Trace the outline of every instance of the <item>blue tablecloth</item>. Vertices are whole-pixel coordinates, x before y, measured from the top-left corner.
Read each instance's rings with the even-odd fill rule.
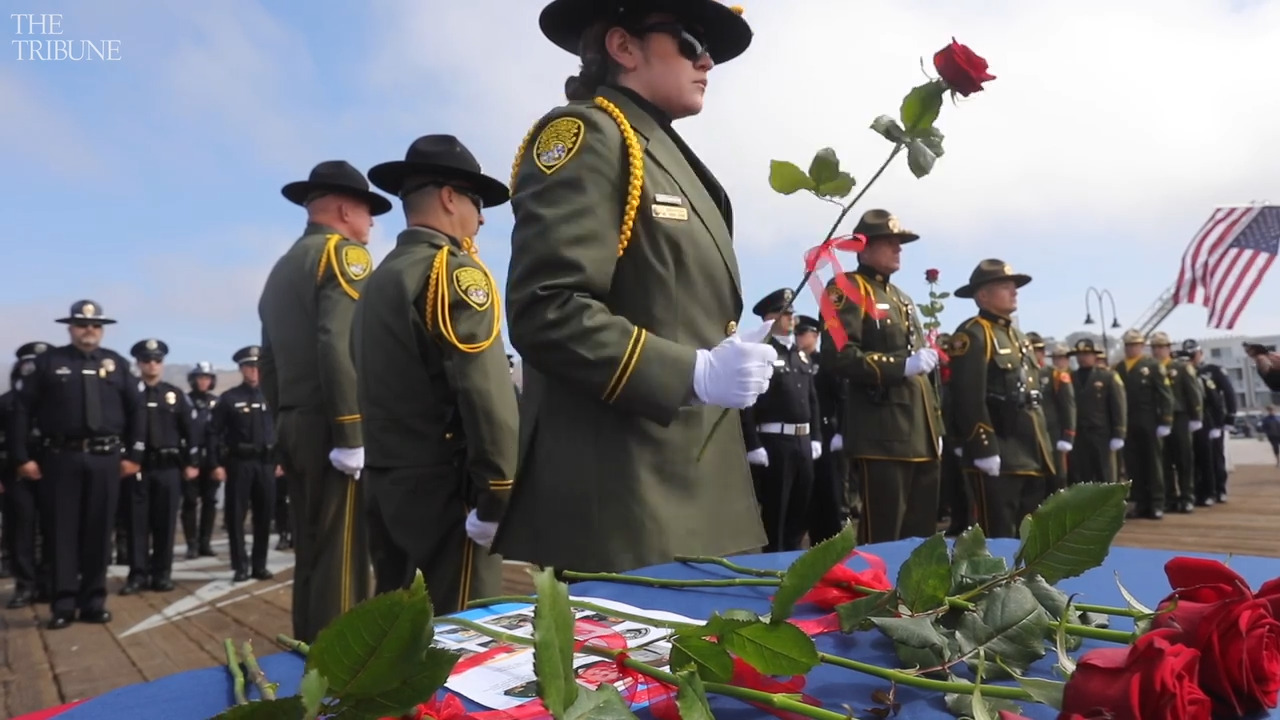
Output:
[[[223,667],[181,673],[148,683],[124,687],[83,703],[58,716],[58,720],[206,720],[227,708],[233,702],[230,677]],[[1147,606],[1153,606],[1170,591],[1162,567],[1175,553],[1114,547],[1105,565],[1080,577],[1061,582],[1060,587],[1070,593],[1080,593],[1076,601],[1103,605],[1124,606],[1123,598],[1116,585],[1117,571],[1126,588]],[[645,608],[665,610],[703,619],[716,611],[738,608],[767,613],[771,588],[662,589],[612,583],[591,582],[574,584],[573,595],[607,598]],[[863,716],[863,709],[874,706],[871,693],[888,685],[884,681],[840,668],[821,666],[809,674],[805,692],[818,698],[826,707],[837,709],[847,705]],[[873,631],[846,636],[836,633],[820,636],[817,641],[821,650],[889,667],[898,666],[890,641]],[[950,717],[939,693],[898,688],[902,720]],[[265,674],[280,685],[280,695],[296,693],[304,661],[292,653],[280,653],[259,658]],[[1280,560],[1234,555],[1228,563],[1255,587],[1280,574]],[[670,564],[634,571],[636,575],[667,578],[732,577],[732,573],[714,567]],[[882,557],[890,568],[890,578],[920,540],[906,540],[860,548]],[[712,698],[716,718],[727,720],[767,717],[762,711],[726,698]],[[781,553],[733,558],[741,564],[757,568],[784,569],[798,553]],[[1056,718],[1056,712],[1046,706],[1024,704],[1025,715],[1036,720]],[[990,542],[991,553],[1012,558],[1017,542],[1007,540]],[[1037,664],[1038,675],[1046,677],[1053,653]],[[1131,620],[1113,617],[1112,628],[1132,629]],[[797,617],[816,616],[813,607],[801,607]],[[1080,652],[1106,644],[1088,641]],[[1223,556],[1181,553],[1225,560]],[[1280,710],[1260,717],[1280,718]]]

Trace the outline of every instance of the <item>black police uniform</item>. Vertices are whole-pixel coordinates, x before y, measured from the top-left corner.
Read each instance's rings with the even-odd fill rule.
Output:
[[[212,435],[211,416],[219,398],[212,391],[216,386],[216,376],[210,363],[201,361],[188,375],[188,382],[191,389],[187,397],[196,411],[196,420],[193,432],[199,474],[196,479],[182,483],[181,521],[186,545],[186,558],[193,559],[200,556],[211,557],[217,556],[211,546],[211,539],[216,520],[218,483],[213,477],[214,459],[210,449]],[[207,391],[200,390],[196,380],[201,377],[210,377],[210,385]]]
[[[824,372],[814,356],[809,358],[815,374],[813,379],[819,412],[823,453],[814,461],[814,478],[809,507],[808,532],[811,544],[819,543],[839,533],[851,516],[847,479],[848,470],[844,452],[830,450],[832,439],[843,432],[843,397],[848,385],[831,372]],[[809,332],[820,333],[821,325],[817,319],[810,316],[798,315],[795,330],[797,337]]]
[[[219,465],[226,470],[226,512],[228,516],[231,562],[236,583],[250,578],[249,560],[246,556],[244,529],[246,512],[252,511],[252,578],[267,579],[273,576],[266,568],[270,530],[276,494],[275,485],[275,435],[274,422],[260,386],[243,383],[224,392],[213,412],[213,424]],[[249,346],[238,351],[233,358],[238,365],[257,364],[261,351],[258,346]]]
[[[130,487],[130,572],[121,595],[132,594],[144,588],[165,592],[175,588],[171,579],[177,521],[183,492],[184,471],[198,464],[197,423],[198,413],[183,391],[177,386],[162,380],[150,385],[139,379],[138,386],[145,409],[144,450],[141,475]],[[130,353],[140,362],[148,359],[163,360],[169,350],[166,344],[156,339],[147,339],[134,345]]]
[[[1218,503],[1225,503],[1227,498],[1227,484],[1229,475],[1226,463],[1225,444],[1234,425],[1237,411],[1237,402],[1236,393],[1227,373],[1218,365],[1210,363],[1204,363],[1197,368],[1198,373],[1212,379],[1224,407],[1224,415],[1222,419],[1221,433],[1211,439],[1211,461],[1213,466],[1214,488],[1215,498]]]
[[[18,477],[10,460],[8,443],[20,441],[4,433],[11,422],[13,407],[17,400],[16,392],[12,389],[0,396],[0,479],[5,493],[1,494],[3,522],[0,544],[3,548],[7,567],[15,581],[14,593],[6,606],[12,610],[28,606],[39,596],[47,596],[51,534],[41,517],[46,495],[40,482]],[[19,379],[30,375],[35,369],[34,358],[51,348],[49,343],[33,342],[22,345],[17,351],[17,361],[11,372],[11,386],[16,387]],[[29,427],[29,436],[24,440],[29,457],[38,457],[40,438],[38,428]],[[37,537],[43,541],[44,549],[37,555]]]
[[[813,443],[821,443],[821,416],[815,381],[816,364],[793,343],[789,346],[771,336],[767,341],[779,353],[769,389],[757,399],[755,405],[741,412],[742,429],[748,452],[763,449],[768,457],[768,465],[751,464],[751,470],[768,542],[766,552],[798,550],[809,526],[810,504],[814,479],[814,458]],[[760,317],[786,310],[792,299],[791,289],[781,289],[765,297],[752,309]]]
[[[130,375],[126,358],[101,346],[86,353],[73,345],[52,348],[35,359],[35,370],[19,381],[9,437],[26,437],[31,427],[39,427],[44,439],[40,460],[41,484],[47,484],[53,535],[51,629],[67,627],[78,608],[80,621],[103,623],[112,618],[105,608],[106,582],[113,512],[117,501],[122,458],[139,464],[143,449],[144,410],[135,379]],[[58,321],[66,324],[99,326],[115,322],[101,316],[100,306],[89,300],[74,303],[69,316]],[[13,463],[19,466],[34,458],[21,443],[9,446]]]
[[[1228,476],[1225,453],[1225,443],[1233,426],[1237,409],[1236,393],[1228,375],[1216,364],[1202,362],[1197,367],[1197,374],[1204,386],[1204,427],[1193,435],[1193,450],[1196,469],[1196,488],[1197,504],[1203,506],[1226,501],[1226,487]],[[1197,340],[1189,339],[1184,341],[1180,355],[1194,361],[1195,354],[1201,350]],[[1210,433],[1215,429],[1221,432]]]

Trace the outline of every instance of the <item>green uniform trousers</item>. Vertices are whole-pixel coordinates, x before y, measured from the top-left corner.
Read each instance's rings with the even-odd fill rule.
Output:
[[[1068,460],[1068,467],[1071,485],[1086,482],[1099,482],[1112,483],[1116,482],[1116,470],[1115,453],[1110,450],[1111,437],[1105,432],[1082,430],[1077,433]]]
[[[1136,511],[1140,514],[1157,511],[1163,511],[1165,507],[1165,488],[1163,474],[1163,457],[1162,444],[1157,435],[1154,427],[1130,426],[1123,451],[1126,476],[1132,481],[1130,499],[1134,502]]]
[[[435,613],[439,615],[462,611],[470,600],[501,595],[502,577],[502,558],[469,540],[465,530],[465,521],[470,509],[466,504],[458,471],[452,466],[441,467],[367,468],[362,478],[369,526],[370,545],[378,594],[409,586],[418,570],[422,571]]]
[[[1050,494],[1063,489],[1067,486],[1069,479],[1069,470],[1070,466],[1069,457],[1069,453],[1060,451],[1055,448],[1053,456],[1055,474],[1048,478],[1047,494]]]
[[[911,537],[929,537],[937,533],[937,514],[939,498],[940,468],[937,460],[915,462],[850,458],[851,480],[860,493],[862,507],[858,527],[858,544],[888,542]]]
[[[1036,510],[1046,497],[1051,479],[1040,475],[1001,475],[993,477],[975,469],[966,469],[965,474],[974,502],[975,518],[987,538],[1017,538],[1022,518]]]
[[[1163,439],[1163,471],[1166,502],[1171,505],[1179,503],[1195,503],[1195,466],[1192,433],[1190,429],[1190,416],[1185,413],[1175,413],[1170,435]]]
[[[333,445],[329,419],[321,415],[285,410],[280,412],[277,424],[279,456],[289,482],[289,500],[294,517],[295,567],[292,608],[294,638],[310,643],[334,619],[371,596],[372,580],[362,495],[357,481],[343,474],[332,466],[328,457]]]

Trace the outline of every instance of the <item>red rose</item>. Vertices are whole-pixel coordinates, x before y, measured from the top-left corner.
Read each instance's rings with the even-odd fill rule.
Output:
[[[1200,683],[1213,701],[1218,714],[1238,716],[1276,707],[1280,689],[1280,624],[1275,615],[1280,598],[1273,580],[1259,590],[1269,594],[1255,596],[1244,579],[1218,561],[1179,557],[1166,564],[1166,573],[1175,591],[1161,605],[1162,612],[1153,619],[1153,628],[1167,628],[1179,635],[1179,641],[1199,651],[1204,659],[1200,668]]]
[[[1065,686],[1061,718],[1074,714],[1089,717],[1103,716],[1115,720],[1210,720],[1211,703],[1198,686],[1197,679],[1200,666],[1200,652],[1175,642],[1176,633],[1169,630],[1153,630],[1137,639],[1130,648],[1101,648],[1086,653],[1079,661],[1075,671]]]
[[[984,83],[997,78],[988,73],[988,64],[986,60],[975,53],[968,47],[957,42],[953,37],[951,44],[934,54],[934,65],[942,80],[955,92],[967,97],[971,94],[982,90]]]
[[[935,269],[927,269],[925,272],[926,283],[931,284],[935,284],[938,280],[940,275],[939,270]]]

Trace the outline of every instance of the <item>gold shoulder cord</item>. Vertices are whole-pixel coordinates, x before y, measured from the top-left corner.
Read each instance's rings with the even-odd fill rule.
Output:
[[[467,353],[479,353],[490,347],[500,334],[501,302],[493,276],[478,256],[477,250],[471,238],[462,238],[463,249],[479,266],[489,284],[493,305],[493,317],[491,331],[488,338],[478,343],[463,343],[457,338],[449,311],[449,296],[447,268],[450,248],[446,246],[439,250],[433,262],[426,288],[426,295],[424,305],[425,322],[428,330],[435,330],[438,321],[438,329],[445,339],[456,348]]]
[[[325,270],[331,266],[338,281],[345,293],[354,300],[359,300],[359,293],[347,282],[339,268],[336,249],[343,237],[338,234],[328,234],[326,238],[326,245],[322,253],[321,261],[318,267],[316,279],[317,285],[323,280]]]
[[[619,235],[618,250],[619,258],[623,255],[631,239],[640,201],[643,186],[644,170],[644,162],[643,151],[634,131],[620,108],[606,98],[598,96],[594,100],[595,104],[605,111],[616,123],[625,141],[629,163],[629,172],[628,193],[624,207],[624,215]],[[513,163],[511,179],[509,186],[514,194],[517,176],[522,158],[535,131],[539,126],[535,125],[526,135],[519,147]]]

